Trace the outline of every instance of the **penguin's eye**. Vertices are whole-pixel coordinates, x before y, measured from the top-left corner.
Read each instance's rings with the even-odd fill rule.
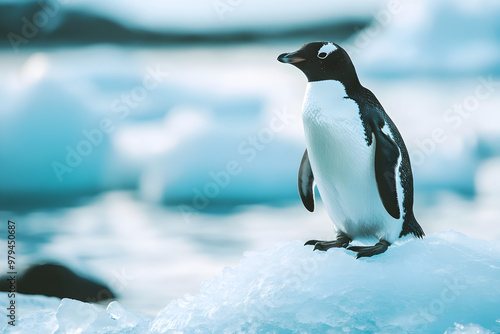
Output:
[[[324,59],[329,55],[325,52],[321,52],[318,54],[318,58],[323,59]]]

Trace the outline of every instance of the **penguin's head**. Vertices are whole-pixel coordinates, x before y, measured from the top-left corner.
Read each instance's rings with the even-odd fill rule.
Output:
[[[278,56],[277,60],[283,63],[289,63],[300,69],[306,76],[309,82],[325,80],[337,80],[345,83],[355,78],[357,79],[354,67],[346,51],[337,44],[330,42],[311,42],[304,45],[296,51],[288,53],[284,53]]]

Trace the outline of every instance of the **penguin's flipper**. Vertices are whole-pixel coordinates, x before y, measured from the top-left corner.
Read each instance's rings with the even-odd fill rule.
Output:
[[[379,126],[375,126],[374,131],[376,144],[375,151],[375,173],[378,190],[383,204],[388,213],[395,219],[400,219],[400,212],[396,184],[396,168],[400,154],[399,149],[395,142],[386,134],[382,130]]]
[[[308,211],[313,212],[314,210],[314,204],[315,200],[314,195],[314,184],[315,186],[314,178],[309,159],[307,149],[306,149],[303,156],[300,166],[298,176],[298,188],[301,200],[303,204]]]

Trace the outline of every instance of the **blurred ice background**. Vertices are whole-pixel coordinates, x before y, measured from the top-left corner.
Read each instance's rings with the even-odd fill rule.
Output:
[[[452,229],[473,238],[500,240],[500,2],[492,0],[374,1],[368,4],[316,0],[298,4],[287,1],[186,1],[180,2],[140,1],[4,1],[0,1],[0,100],[0,219],[17,221],[19,269],[38,263],[56,262],[109,285],[118,295],[120,303],[133,311],[155,314],[172,300],[199,291],[200,283],[239,261],[245,251],[257,250],[287,241],[331,238],[335,235],[322,205],[311,215],[301,205],[296,188],[296,175],[304,147],[300,110],[306,82],[300,71],[276,62],[277,55],[314,40],[329,40],[341,44],[350,54],[363,84],[375,93],[404,136],[413,164],[416,193],[416,216],[427,235]],[[1,239],[0,246],[4,250],[6,237]]]

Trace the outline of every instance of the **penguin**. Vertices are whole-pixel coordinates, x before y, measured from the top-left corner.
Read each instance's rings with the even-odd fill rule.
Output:
[[[304,245],[314,245],[314,250],[326,251],[332,247],[343,248],[356,252],[356,258],[367,257],[383,253],[398,239],[408,235],[422,238],[426,235],[413,214],[413,179],[409,156],[403,139],[396,126],[373,93],[361,85],[354,66],[347,52],[337,44],[330,42],[312,42],[304,45],[297,51],[278,55],[278,61],[293,65],[304,73],[308,81],[302,109],[302,116],[306,145],[306,149],[301,161],[298,176],[298,191],[303,204],[310,212],[314,212],[316,186],[337,234],[336,240],[331,241],[309,240]],[[348,246],[354,239],[374,239],[378,241],[372,246]]]

